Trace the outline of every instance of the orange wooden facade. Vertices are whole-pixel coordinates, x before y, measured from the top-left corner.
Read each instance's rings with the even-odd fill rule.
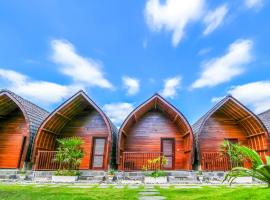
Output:
[[[46,116],[47,112],[41,109],[35,105],[11,92],[6,90],[0,91],[0,168],[14,169],[18,168],[22,168],[24,164],[27,160],[31,145],[31,140],[36,132],[37,127],[44,118],[42,117]],[[33,118],[36,118],[34,126]]]
[[[255,114],[254,114],[233,97],[229,96],[221,101],[212,109],[201,118],[193,127],[196,139],[197,152],[199,164],[201,165],[202,170],[208,170],[212,171],[226,170],[230,169],[230,164],[226,158],[219,157],[220,147],[226,139],[227,140],[248,146],[258,152],[263,157],[269,153],[268,146],[268,133],[265,127]]]
[[[109,167],[111,159],[114,159],[113,156],[112,144],[114,139],[113,135],[115,129],[108,118],[101,110],[83,91],[80,91],[72,97],[50,114],[50,115],[43,123],[39,129],[35,142],[32,158],[34,165],[34,169],[39,170],[52,170],[57,168],[57,165],[53,159],[55,154],[53,153],[57,147],[57,138],[70,137],[76,136],[81,138],[83,141],[83,147],[84,155],[79,169],[96,169],[105,170]]]
[[[147,160],[152,158],[154,154],[163,155],[167,158],[169,162],[165,167],[165,169],[172,170],[189,170],[192,168],[193,156],[193,133],[189,124],[183,115],[175,108],[160,96],[156,94],[138,107],[128,116],[119,130],[118,149],[117,153],[118,159],[119,169],[126,170],[142,170],[142,168],[147,162]]]

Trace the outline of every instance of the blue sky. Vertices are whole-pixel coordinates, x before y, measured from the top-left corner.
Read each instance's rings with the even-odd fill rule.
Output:
[[[190,0],[153,0],[129,1],[123,0],[111,1],[107,0],[87,1],[46,0],[42,1],[0,1],[0,88],[7,88],[43,107],[50,111],[80,89],[84,89],[93,100],[105,111],[119,127],[124,117],[135,107],[157,92],[161,94],[178,108],[187,117],[191,124],[211,108],[216,101],[230,93],[254,111],[258,113],[270,108],[270,69],[270,29],[268,21],[270,17],[270,4],[265,0],[232,0],[224,1]]]

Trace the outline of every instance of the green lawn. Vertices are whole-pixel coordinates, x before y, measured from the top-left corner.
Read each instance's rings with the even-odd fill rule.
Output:
[[[174,188],[166,189],[159,189],[159,190],[162,195],[167,197],[167,200],[269,200],[270,198],[270,189],[266,188],[256,187],[248,188],[240,187],[232,188],[222,187],[216,188],[204,187],[200,188],[178,189]]]
[[[82,200],[86,199],[91,200],[133,200],[138,199],[139,195],[138,193],[143,190],[143,187],[137,189],[133,189],[123,188],[121,189],[112,187],[103,189],[96,186],[92,188],[70,188],[63,186],[56,187],[50,186],[45,186],[29,185],[25,186],[21,185],[8,185],[0,184],[0,200],[69,200]],[[196,188],[181,189],[172,187],[165,189],[157,187],[162,196],[166,196],[168,200],[213,200],[270,200],[270,189],[267,188],[257,187],[246,188],[242,187],[229,188],[225,187],[213,188],[208,187]]]
[[[133,200],[137,200],[138,194],[139,189],[125,189],[127,188],[119,189],[107,188],[103,189],[94,187],[95,188],[68,188],[63,186],[54,188],[45,186],[40,187],[30,186],[3,185],[0,185],[0,199],[3,200],[87,200]]]

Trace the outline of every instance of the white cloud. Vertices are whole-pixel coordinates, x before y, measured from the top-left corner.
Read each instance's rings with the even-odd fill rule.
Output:
[[[209,47],[201,49],[198,53],[199,56],[202,56],[208,53],[212,50],[212,48]]]
[[[258,9],[262,7],[263,5],[263,0],[245,0],[245,4],[247,8],[251,8]]]
[[[129,77],[128,76],[124,76],[123,78],[122,76],[122,79],[124,86],[127,90],[127,94],[130,95],[134,95],[139,92],[140,87],[140,83],[138,79]]]
[[[133,104],[129,103],[125,103],[119,102],[121,103],[116,103],[106,104],[103,106],[103,110],[112,121],[114,123],[118,126],[120,126],[123,122],[126,117],[134,110],[134,108]]]
[[[147,23],[153,31],[159,31],[163,29],[167,31],[172,31],[172,42],[174,46],[177,46],[181,40],[185,32],[186,27],[189,23],[194,22],[200,20],[201,17],[204,11],[205,1],[203,0],[188,0],[190,1],[182,0],[166,0],[163,4],[158,0],[148,0],[145,7],[145,12]]]
[[[177,95],[177,91],[180,87],[182,78],[178,76],[176,77],[170,78],[165,80],[164,83],[164,88],[161,92],[161,95],[165,97],[173,98]]]
[[[220,6],[213,11],[211,11],[205,16],[204,21],[203,21],[206,27],[204,31],[203,32],[204,35],[207,35],[211,33],[217,28],[220,26],[224,19],[228,11],[227,5],[224,5]]]
[[[80,86],[71,85],[71,86],[62,85],[55,83],[43,81],[38,81],[32,80],[27,76],[12,70],[0,69],[0,80],[5,83],[2,85],[14,92],[26,98],[28,98],[32,101],[40,105],[41,104],[48,105],[52,103],[56,103],[63,100],[66,97],[78,90]]]
[[[236,76],[242,74],[245,70],[244,66],[252,61],[252,56],[252,52],[251,54],[253,44],[251,40],[238,40],[231,44],[226,54],[220,57],[212,59],[204,63],[202,67],[203,69],[199,78],[193,83],[191,87],[193,88],[212,87],[220,84],[229,81]]]
[[[51,44],[53,51],[52,59],[56,63],[61,65],[59,69],[62,73],[72,78],[76,82],[83,84],[87,86],[97,86],[103,88],[107,88],[112,89],[113,85],[105,78],[103,73],[101,69],[101,65],[94,60],[89,58],[85,58],[79,55],[72,44],[66,41],[60,40],[52,40]]]
[[[260,113],[268,109],[270,109],[270,81],[260,81],[256,82],[253,82],[241,85],[235,86],[232,87],[228,92],[228,94],[230,94],[249,107],[256,113]]]
[[[220,96],[222,97],[213,97],[211,100],[212,103],[216,103],[220,101],[224,98],[226,97],[224,96]]]

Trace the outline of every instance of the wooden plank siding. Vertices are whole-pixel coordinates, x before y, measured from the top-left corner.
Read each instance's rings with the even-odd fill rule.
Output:
[[[112,151],[112,145],[115,139],[112,134],[115,134],[114,128],[112,124],[106,116],[83,91],[80,91],[73,96],[55,110],[51,114],[44,122],[39,129],[37,136],[35,140],[35,145],[32,158],[34,165],[35,170],[42,170],[37,164],[43,162],[36,160],[39,159],[38,154],[39,151],[55,151],[57,148],[57,139],[67,137],[73,137],[75,136],[81,138],[84,142],[82,146],[83,147],[84,155],[81,164],[79,168],[83,170],[86,169],[92,169],[92,160],[93,138],[97,137],[101,137],[106,139],[106,145],[104,151],[104,165],[103,169],[107,170],[110,166],[110,162],[112,158],[113,159],[111,155]],[[47,170],[53,170],[52,168]],[[42,165],[47,165],[43,163]],[[44,152],[43,155],[46,155]]]
[[[198,156],[197,159],[198,164],[202,167],[202,170],[210,170],[214,171],[218,169],[223,169],[225,171],[231,168],[230,163],[215,156],[212,159],[212,163],[216,163],[216,166],[210,165],[206,168],[206,164],[202,162],[211,162],[205,160],[210,154],[217,155],[220,153],[220,147],[225,140],[230,140],[238,141],[239,144],[247,146],[257,151],[263,160],[265,157],[265,155],[269,155],[269,148],[268,150],[269,139],[268,132],[266,128],[257,116],[253,113],[237,100],[231,96],[227,96],[219,102],[209,111],[193,125],[193,130],[195,134],[196,147]],[[220,165],[222,161],[224,166]],[[244,165],[248,165],[248,163],[244,163]]]
[[[18,168],[20,165],[21,153],[26,150],[25,149],[22,145],[23,145],[23,141],[24,137],[27,137],[27,125],[22,112],[17,108],[3,118],[0,119],[0,168]]]
[[[161,145],[161,140],[165,138],[172,139],[174,140],[174,153],[173,166],[172,170],[188,170],[192,168],[193,154],[193,134],[190,126],[184,116],[164,99],[160,95],[156,94],[133,111],[127,118],[119,130],[118,153],[118,159],[121,170],[121,165],[120,161],[124,152],[128,155],[129,152],[136,152],[144,157],[148,153],[155,153],[159,154],[162,150]],[[133,157],[139,158],[133,154]]]
[[[29,163],[32,144],[33,139],[36,133],[37,128],[48,114],[48,112],[8,90],[2,90],[0,93],[0,168],[5,169],[14,169],[21,168]]]

